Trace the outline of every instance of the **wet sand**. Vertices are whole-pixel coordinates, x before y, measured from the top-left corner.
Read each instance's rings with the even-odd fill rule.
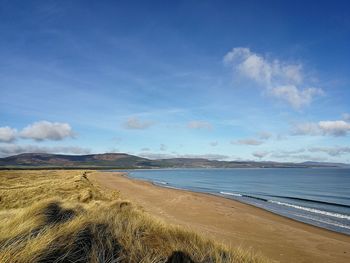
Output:
[[[89,175],[89,177],[105,187],[119,191],[123,197],[143,207],[145,211],[167,222],[185,227],[205,236],[212,238],[229,246],[249,249],[277,262],[350,262],[350,236],[337,233],[295,221],[240,202],[211,195],[181,190],[160,187],[147,182],[127,178],[119,173],[105,172],[96,172]]]

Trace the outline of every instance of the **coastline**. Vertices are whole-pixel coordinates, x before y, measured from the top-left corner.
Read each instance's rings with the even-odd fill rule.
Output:
[[[132,179],[147,181],[159,186],[164,187],[214,195],[235,200],[247,204],[269,211],[275,214],[318,227],[345,234],[350,236],[350,228],[349,224],[350,216],[350,205],[346,202],[348,194],[345,186],[350,184],[347,177],[346,185],[338,185],[340,193],[336,191],[332,182],[331,186],[321,182],[329,180],[335,183],[334,174],[336,174],[338,183],[340,174],[346,175],[350,170],[345,168],[345,174],[338,169],[331,169],[330,172],[324,172],[323,169],[318,169],[314,172],[303,169],[294,169],[290,172],[283,169],[278,169],[272,172],[274,168],[270,169],[252,169],[256,171],[246,171],[251,169],[232,169],[181,169],[162,169],[154,172],[147,170],[142,171],[134,170],[127,171],[126,175]],[[325,177],[314,185],[307,179],[315,173],[319,174],[320,178]],[[286,173],[293,179],[290,186],[284,179]],[[210,176],[214,173],[220,175],[217,180]],[[260,175],[264,175],[267,179],[262,180]],[[265,189],[259,189],[261,183]],[[120,172],[117,170],[110,170],[110,172]],[[325,195],[320,195],[320,192],[325,192]],[[231,179],[230,175],[236,175]]]
[[[250,249],[255,253],[257,252],[277,262],[350,262],[350,237],[344,234],[334,232],[277,215],[257,207],[227,198],[209,194],[158,186],[149,182],[133,179],[116,172],[101,172],[97,171],[88,175],[102,186],[117,190],[126,198],[139,205],[147,212],[167,222],[179,225],[210,237],[229,246],[238,247],[245,249]]]

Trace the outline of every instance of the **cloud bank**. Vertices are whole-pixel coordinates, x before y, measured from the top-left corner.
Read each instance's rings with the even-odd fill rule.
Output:
[[[29,125],[24,128],[19,132],[15,129],[7,126],[3,127],[0,127],[0,142],[11,142],[15,141],[19,137],[25,139],[32,139],[36,141],[51,140],[55,141],[59,141],[68,138],[73,138],[75,135],[71,127],[68,123],[64,123],[44,121],[39,121]]]
[[[240,74],[256,82],[261,86],[272,96],[287,102],[295,109],[299,109],[310,104],[315,97],[324,94],[322,89],[309,86],[304,79],[303,68],[301,64],[291,64],[280,61],[276,59],[272,60],[256,53],[252,52],[249,48],[238,47],[233,49],[224,56],[224,63],[233,67],[234,70]]]

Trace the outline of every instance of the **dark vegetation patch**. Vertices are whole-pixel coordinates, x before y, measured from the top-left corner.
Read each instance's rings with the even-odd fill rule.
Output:
[[[174,251],[171,255],[167,260],[166,263],[195,263],[195,261],[193,261],[189,255],[181,251]]]
[[[42,211],[42,213],[44,217],[44,223],[49,225],[54,224],[63,223],[68,221],[72,219],[76,214],[76,212],[72,209],[66,209],[62,208],[58,202],[52,202],[47,205]]]
[[[89,224],[72,235],[75,237],[61,237],[50,244],[47,249],[42,252],[36,262],[40,263],[61,262],[63,263],[74,262],[78,263],[83,262],[89,262],[93,256],[99,263],[120,262],[122,258],[121,254],[122,248],[118,241],[113,236],[113,234],[107,224]],[[65,241],[70,239],[74,240],[70,242]]]

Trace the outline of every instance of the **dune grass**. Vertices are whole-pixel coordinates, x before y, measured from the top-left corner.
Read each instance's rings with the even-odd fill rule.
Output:
[[[102,262],[199,262],[266,262],[266,260],[249,252],[238,249],[232,250],[196,234],[165,223],[152,217],[130,202],[121,199],[118,192],[104,189],[89,179],[89,172],[81,171],[58,171],[0,171],[0,262],[8,263],[37,262],[89,262],[93,263]]]

